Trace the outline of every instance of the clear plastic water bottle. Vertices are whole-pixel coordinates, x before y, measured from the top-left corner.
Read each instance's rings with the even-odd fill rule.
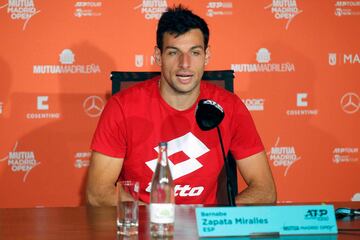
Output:
[[[168,237],[173,236],[174,229],[175,213],[175,206],[174,187],[168,160],[167,155],[167,143],[162,141],[159,145],[159,155],[157,164],[156,169],[152,178],[150,197],[150,228],[151,236],[156,237]]]

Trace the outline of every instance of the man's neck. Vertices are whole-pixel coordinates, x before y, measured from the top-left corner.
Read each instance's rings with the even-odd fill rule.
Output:
[[[188,93],[181,93],[177,92],[172,89],[167,85],[165,86],[161,86],[160,84],[160,94],[165,101],[173,108],[179,111],[187,110],[187,109],[191,108],[198,98],[198,97],[200,93],[200,86],[192,91]]]

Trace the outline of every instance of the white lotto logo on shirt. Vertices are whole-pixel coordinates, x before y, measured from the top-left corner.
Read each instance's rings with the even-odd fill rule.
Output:
[[[281,20],[279,19],[284,19],[288,20],[285,27],[286,31],[288,29],[291,22],[294,18],[296,16],[302,12],[303,11],[298,8],[296,0],[273,0],[272,3],[265,7],[264,9],[268,9],[271,8],[271,12],[273,13],[275,18]]]
[[[280,138],[281,137],[278,137],[275,144],[267,154],[269,156],[269,160],[272,161],[274,166],[277,167],[285,167],[284,177],[285,176],[286,176],[291,166],[296,162],[301,159],[296,153],[295,147],[293,146],[279,146]]]
[[[18,142],[16,142],[14,148],[13,146],[13,150],[8,153],[8,155],[0,159],[0,163],[5,162],[7,162],[7,164],[11,169],[14,172],[19,172],[21,171],[25,173],[23,177],[23,182],[25,182],[31,170],[33,170],[36,166],[40,164],[40,162],[36,159],[35,154],[33,151],[16,151],[18,144]]]
[[[207,13],[205,14],[209,17],[222,16],[228,15],[232,15],[233,14],[232,10],[233,6],[233,3],[231,2],[226,2],[219,1],[215,2],[209,2],[206,7],[207,9]]]
[[[75,62],[75,56],[74,52],[70,49],[65,49],[60,52],[59,57],[59,61],[62,65],[34,65],[33,68],[33,74],[94,74],[101,73],[101,71],[99,65],[94,63],[88,64],[74,64]]]
[[[141,9],[141,12],[146,20],[159,20],[163,12],[165,12],[168,6],[167,1],[165,0],[143,0],[142,3],[134,7],[134,11],[135,10]]]
[[[204,166],[196,159],[199,157],[210,151],[203,143],[190,132],[180,137],[175,139],[168,142],[168,157],[179,152],[184,152],[189,158],[186,160],[176,164],[173,164],[169,159],[169,164],[172,176],[174,180],[191,173]],[[176,185],[174,189],[175,196],[199,196],[205,188],[203,186],[199,186],[193,187],[189,185]],[[144,163],[154,172],[155,172],[157,162],[157,158]],[[150,192],[151,187],[149,182],[149,186],[145,191]],[[154,148],[156,152],[159,152],[159,147]]]
[[[358,162],[359,158],[359,149],[356,147],[338,147],[333,149],[333,163],[338,164],[347,163],[351,163]]]
[[[0,9],[7,7],[7,12],[13,20],[22,20],[26,21],[24,22],[22,30],[24,31],[30,19],[36,14],[40,12],[41,11],[36,9],[36,8],[33,0],[8,0],[8,3],[4,5],[0,6]]]
[[[294,72],[295,70],[295,66],[294,64],[289,62],[277,63],[271,63],[271,53],[268,49],[264,48],[260,48],[256,54],[256,59],[257,63],[249,63],[235,64],[231,64],[231,69],[235,72],[248,72],[252,73],[261,72]]]

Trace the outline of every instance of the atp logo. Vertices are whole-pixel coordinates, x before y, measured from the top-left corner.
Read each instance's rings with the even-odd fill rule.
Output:
[[[168,158],[175,154],[179,152],[185,153],[188,157],[188,159],[179,163],[175,164],[169,159],[169,164],[173,179],[174,180],[189,174],[203,167],[203,165],[196,159],[199,157],[210,151],[203,143],[190,132],[180,137],[175,139],[168,142]],[[176,185],[174,190],[175,196],[199,196],[205,188],[202,186],[192,187],[189,185],[182,186],[180,185]],[[144,163],[154,172],[155,172],[157,162],[157,158]],[[150,183],[146,191],[150,193],[151,186]],[[154,148],[156,152],[159,152],[159,147]]]

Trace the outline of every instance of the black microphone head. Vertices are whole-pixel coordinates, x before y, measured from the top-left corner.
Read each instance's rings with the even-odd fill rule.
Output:
[[[206,99],[201,99],[198,104],[196,110],[195,115],[197,123],[200,128],[201,129],[205,131],[210,130],[216,127],[220,124],[223,119],[225,114],[223,109],[219,104],[212,100]]]

